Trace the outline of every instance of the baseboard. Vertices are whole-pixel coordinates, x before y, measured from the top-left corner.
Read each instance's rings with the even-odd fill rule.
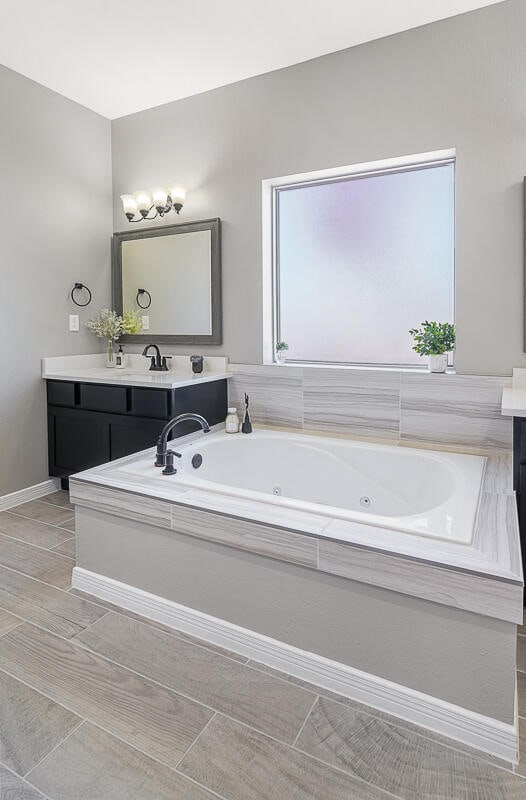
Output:
[[[4,511],[21,504],[39,498],[57,490],[59,487],[59,479],[55,478],[51,478],[43,482],[24,489],[0,496],[0,511]]]
[[[228,649],[291,675],[403,719],[514,764],[518,761],[518,736],[516,727],[414,690],[292,646],[118,581],[76,566],[73,571],[73,587],[201,639]]]

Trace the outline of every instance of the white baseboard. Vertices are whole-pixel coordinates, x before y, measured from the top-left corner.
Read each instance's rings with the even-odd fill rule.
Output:
[[[376,676],[293,646],[115,580],[76,566],[73,571],[73,587],[201,639],[230,650],[328,690],[345,696],[483,751],[513,764],[518,762],[518,736],[516,727]]]
[[[4,511],[21,504],[39,498],[57,490],[59,487],[59,478],[51,478],[43,482],[24,489],[0,496],[0,511]]]

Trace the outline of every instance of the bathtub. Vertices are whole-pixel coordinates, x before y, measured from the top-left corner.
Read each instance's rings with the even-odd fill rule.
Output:
[[[250,435],[216,432],[170,443],[183,457],[176,459],[177,475],[165,476],[154,466],[150,451],[117,467],[121,475],[131,477],[167,496],[193,490],[192,496],[214,495],[216,510],[236,509],[235,501],[250,501],[252,509],[273,506],[275,520],[291,511],[345,521],[463,544],[471,544],[486,459],[480,456],[416,449],[349,440],[257,429]]]

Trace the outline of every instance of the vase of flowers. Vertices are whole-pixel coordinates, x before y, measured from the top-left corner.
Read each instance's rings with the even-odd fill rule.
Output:
[[[448,353],[454,350],[456,342],[456,332],[455,325],[451,323],[441,323],[424,321],[419,329],[411,329],[409,332],[412,336],[415,342],[413,350],[422,356],[428,356],[429,362],[429,370],[433,373],[445,373],[448,361]]]
[[[286,359],[286,354],[289,348],[288,344],[284,341],[278,341],[276,344],[276,359],[277,363],[281,364],[285,363]]]
[[[86,323],[86,327],[99,338],[106,340],[106,367],[111,368],[115,368],[115,360],[114,343],[124,334],[134,334],[142,332],[142,322],[138,313],[134,311],[127,311],[121,316],[114,311],[109,309],[103,309],[100,313],[98,317],[91,319]]]

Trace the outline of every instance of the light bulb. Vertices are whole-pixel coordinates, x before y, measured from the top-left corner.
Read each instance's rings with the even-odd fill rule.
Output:
[[[137,203],[134,196],[129,194],[124,194],[120,196],[121,201],[122,201],[124,213],[130,221],[134,217],[137,212],[138,208]]]
[[[162,187],[155,187],[150,190],[150,193],[152,198],[153,204],[159,213],[165,210],[167,203],[167,195],[168,193],[166,189]]]
[[[150,192],[144,191],[138,191],[133,193],[134,198],[137,204],[137,207],[142,216],[145,217],[148,213],[152,205],[152,197]]]
[[[185,201],[186,195],[186,190],[182,187],[178,185],[174,185],[170,187],[169,193],[172,200],[173,206],[177,213],[180,211]]]

